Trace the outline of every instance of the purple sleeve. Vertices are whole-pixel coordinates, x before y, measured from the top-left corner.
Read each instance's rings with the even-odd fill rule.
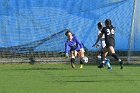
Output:
[[[78,37],[74,36],[74,38],[75,38],[77,43],[79,44],[80,48],[83,48],[83,46],[80,40],[76,38]]]
[[[69,53],[69,50],[70,48],[67,41],[65,43],[65,53]]]

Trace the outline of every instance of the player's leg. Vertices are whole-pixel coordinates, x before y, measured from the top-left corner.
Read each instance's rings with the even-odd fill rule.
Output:
[[[97,59],[97,63],[100,63],[101,61],[101,51],[98,51],[96,55]]]
[[[84,52],[85,52],[83,48],[82,49],[81,48],[79,52],[78,50],[78,54],[80,59],[80,68],[83,68],[84,58],[85,54],[84,56]]]
[[[105,58],[105,64],[108,68],[110,71],[112,68],[112,66],[110,64],[110,60],[107,58]],[[101,62],[101,55],[97,55],[99,56],[97,57],[99,62]],[[107,51],[107,53],[108,53],[108,52]]]
[[[107,57],[105,60],[105,65],[107,65],[108,69],[111,70],[112,70],[112,66],[110,65],[110,61]]]
[[[107,65],[108,69],[111,70],[112,68],[110,64],[110,61],[107,57],[108,52],[106,50],[105,54],[106,58],[105,59],[105,65]],[[104,49],[103,50],[104,52]]]
[[[99,68],[103,68],[105,64],[105,61],[106,55],[105,55],[107,51],[106,52],[106,48],[104,51],[101,51],[101,62],[99,66],[97,67]]]
[[[77,51],[71,51],[71,67],[74,68],[75,68],[74,62],[75,64],[75,58],[77,55]]]
[[[123,68],[123,62],[115,52],[115,50],[113,46],[109,46],[109,50],[111,54],[112,57],[118,61],[121,67],[122,70]]]

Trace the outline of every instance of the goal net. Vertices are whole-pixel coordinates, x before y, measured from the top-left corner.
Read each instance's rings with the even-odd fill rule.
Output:
[[[136,40],[139,41],[137,33],[134,32],[137,30],[132,31],[132,25],[138,24],[133,22],[132,23],[134,12],[133,14],[134,6],[134,0],[0,0],[0,7],[1,5],[0,12],[0,58],[1,58],[0,62],[20,62],[41,61],[46,62],[46,60],[51,61],[58,61],[62,62],[67,60],[63,59],[65,54],[64,53],[64,46],[66,39],[65,33],[65,29],[70,29],[82,42],[88,51],[89,56],[93,59],[94,54],[98,49],[92,47],[93,43],[95,43],[98,31],[97,24],[100,21],[104,22],[105,19],[110,18],[113,24],[116,29],[116,50],[122,53],[121,55],[130,60],[131,55],[133,54],[131,50],[135,49],[136,53],[140,49],[137,45],[133,48],[133,45],[137,43]],[[138,15],[136,19],[138,19]],[[137,50],[136,47],[137,46]]]
[[[140,18],[139,20],[140,13],[139,8],[140,8],[138,4],[139,2],[140,4],[140,1],[138,0],[134,0],[134,5],[133,14],[131,27],[131,31],[129,41],[130,42],[129,45],[128,51],[127,62],[130,64],[139,64],[140,62],[140,38],[139,40],[140,32],[140,27],[139,22],[140,24]]]

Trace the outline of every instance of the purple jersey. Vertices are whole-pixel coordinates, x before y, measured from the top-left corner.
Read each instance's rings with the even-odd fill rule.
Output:
[[[80,42],[74,34],[73,37],[71,41],[67,39],[67,41],[65,43],[65,53],[69,53],[67,52],[72,51],[77,50],[77,51],[81,49],[82,47],[83,49],[83,46],[81,42],[81,40]]]

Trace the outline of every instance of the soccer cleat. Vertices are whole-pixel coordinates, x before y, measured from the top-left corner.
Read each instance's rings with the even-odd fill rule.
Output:
[[[123,69],[123,61],[120,61],[119,63],[121,67],[120,69]]]
[[[112,67],[108,67],[108,70],[112,70]]]
[[[103,68],[104,67],[104,63],[102,63],[97,67],[99,68]]]
[[[71,63],[71,67],[74,68],[75,68],[75,67],[74,63]]]
[[[83,64],[82,65],[81,63],[80,68],[83,68]]]

